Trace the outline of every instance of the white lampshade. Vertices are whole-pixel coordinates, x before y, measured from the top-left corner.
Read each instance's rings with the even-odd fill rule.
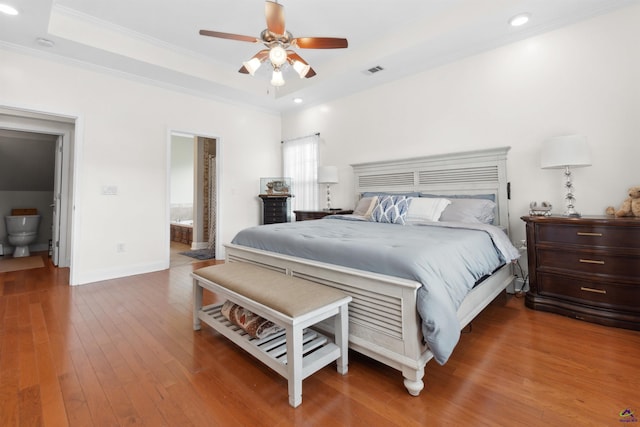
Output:
[[[282,73],[279,69],[275,69],[272,75],[271,84],[276,87],[283,86],[285,83]]]
[[[295,71],[299,74],[300,78],[304,78],[306,76],[310,69],[310,65],[302,63],[302,62],[297,60],[293,62],[293,67]]]
[[[255,57],[250,60],[245,62],[243,62],[244,68],[245,67],[251,76],[253,76],[254,75],[256,70],[261,66],[261,62],[257,57],[256,59]]]
[[[586,137],[578,135],[567,135],[550,138],[543,142],[541,153],[541,168],[546,169],[555,168],[578,167],[591,166],[591,153],[587,142]]]
[[[320,166],[318,169],[318,183],[323,184],[333,184],[338,183],[338,170],[336,166]]]

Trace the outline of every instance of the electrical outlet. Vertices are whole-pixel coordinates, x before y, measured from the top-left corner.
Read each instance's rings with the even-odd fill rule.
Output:
[[[118,243],[117,246],[117,252],[125,252],[125,244],[123,243]]]

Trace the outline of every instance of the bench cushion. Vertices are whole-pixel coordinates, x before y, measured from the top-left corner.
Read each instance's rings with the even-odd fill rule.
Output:
[[[346,294],[333,288],[290,276],[268,269],[247,263],[234,262],[205,267],[194,271],[193,275],[210,281],[292,318],[297,317],[345,298]]]

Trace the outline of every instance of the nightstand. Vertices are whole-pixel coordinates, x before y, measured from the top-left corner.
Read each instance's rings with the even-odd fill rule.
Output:
[[[640,330],[640,218],[617,218],[610,216],[599,216],[575,218],[526,216],[521,218],[526,224],[526,231],[530,289],[525,298],[525,305],[530,308],[556,313],[604,325]]]
[[[300,221],[313,220],[319,219],[329,215],[338,214],[352,214],[353,210],[332,209],[328,210],[293,210],[296,217],[296,221]]]

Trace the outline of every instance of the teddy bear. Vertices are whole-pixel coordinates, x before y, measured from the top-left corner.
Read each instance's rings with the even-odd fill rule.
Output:
[[[628,217],[632,216],[636,217],[640,217],[640,186],[636,186],[629,188],[628,193],[629,197],[625,199],[618,210],[611,206],[606,209],[606,213],[609,215],[614,215],[617,217]]]

